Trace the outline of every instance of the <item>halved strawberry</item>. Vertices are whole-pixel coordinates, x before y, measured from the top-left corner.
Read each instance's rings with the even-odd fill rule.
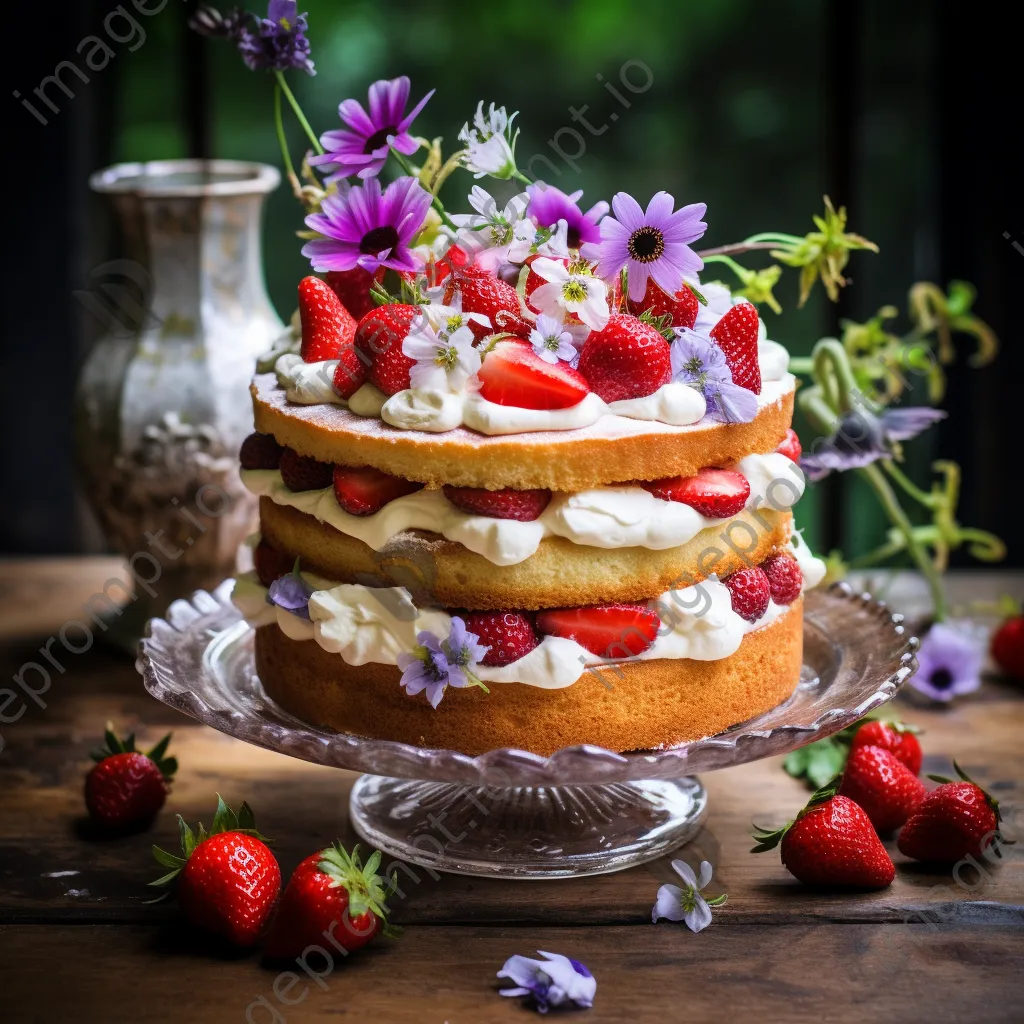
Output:
[[[646,311],[656,318],[669,314],[671,326],[693,328],[698,315],[699,303],[693,291],[684,283],[675,295],[671,296],[664,291],[650,277],[645,295],[641,301],[637,302],[627,299],[627,307],[630,313],[639,316]]]
[[[316,362],[338,358],[344,347],[351,347],[356,329],[356,322],[327,283],[320,278],[309,276],[301,281],[298,287],[298,302],[302,336],[300,354],[304,362]]]
[[[551,491],[546,489],[515,490],[511,489],[490,490],[479,488],[463,488],[445,485],[443,489],[447,499],[458,508],[469,514],[495,518],[523,521],[534,521],[541,515],[551,500]]]
[[[520,319],[521,305],[515,288],[477,267],[467,267],[450,276],[446,285],[445,302],[451,302],[456,289],[461,293],[463,313],[477,313],[488,317],[492,326],[488,328],[473,321],[468,324],[477,340],[500,329],[497,325],[499,319],[508,316]]]
[[[796,431],[791,427],[787,429],[785,437],[776,449],[776,452],[784,455],[798,464],[802,453],[802,446]]]
[[[652,394],[671,379],[670,345],[654,327],[629,314],[612,313],[603,330],[590,332],[581,353],[578,368],[592,390],[607,402],[643,397]]]
[[[565,363],[550,364],[536,355],[531,346],[520,341],[506,340],[497,343],[485,357],[478,373],[481,397],[496,404],[531,409],[559,409],[571,407],[582,401],[590,390],[584,377]]]
[[[536,627],[541,633],[572,639],[597,656],[607,658],[625,658],[638,655],[648,649],[656,638],[661,625],[660,616],[645,605],[623,603],[568,609],[545,610],[537,613]]]
[[[733,305],[710,331],[710,338],[716,342],[722,350],[732,373],[734,383],[760,395],[762,385],[758,359],[758,338],[759,320],[756,308],[752,303],[742,302]]]
[[[368,366],[368,379],[380,390],[389,396],[410,388],[410,370],[415,361],[403,353],[402,347],[411,325],[420,312],[419,306],[400,303],[390,303],[374,308],[360,320],[355,331],[354,344],[358,357],[364,365]]]
[[[642,487],[661,499],[687,504],[702,515],[713,518],[727,518],[738,514],[745,506],[750,494],[750,484],[742,474],[733,470],[704,468],[696,476],[667,478],[649,482],[641,482]]]
[[[325,281],[335,293],[347,311],[357,321],[377,306],[370,293],[373,283],[381,284],[384,276],[384,268],[379,268],[374,275],[361,267],[356,267],[346,271],[332,271],[325,274]]]
[[[373,514],[393,500],[421,489],[425,485],[394,476],[370,467],[360,467],[334,466],[333,485],[336,498],[342,509],[350,514],[360,516]]]
[[[515,611],[490,611],[486,612],[466,612],[460,613],[469,632],[477,635],[480,644],[490,648],[481,660],[480,664],[487,666],[501,666],[517,661],[539,645],[539,641],[529,614]]]

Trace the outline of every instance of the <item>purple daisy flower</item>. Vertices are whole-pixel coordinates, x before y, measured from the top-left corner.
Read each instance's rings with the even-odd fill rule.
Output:
[[[308,608],[309,600],[315,589],[301,577],[297,566],[289,573],[284,575],[272,582],[268,590],[267,603],[277,606],[301,618],[309,620],[310,616]]]
[[[402,177],[391,183],[383,194],[378,179],[371,179],[361,186],[354,186],[344,194],[331,194],[324,199],[321,211],[306,217],[305,224],[325,237],[308,241],[301,250],[316,271],[346,271],[358,266],[372,274],[382,267],[411,272],[418,269],[410,251],[410,243],[422,225],[432,199],[413,177]]]
[[[966,628],[959,629],[942,622],[933,625],[923,639],[917,656],[918,668],[909,681],[916,690],[935,701],[947,702],[956,696],[973,692],[980,687],[985,648],[984,639]]]
[[[356,175],[363,179],[377,176],[384,166],[391,148],[405,155],[412,155],[420,146],[409,133],[412,123],[436,90],[431,90],[405,115],[410,90],[410,79],[405,75],[392,80],[378,80],[370,86],[368,97],[368,111],[355,99],[346,99],[338,106],[339,116],[352,130],[341,129],[324,133],[320,139],[326,153],[309,159],[312,165],[325,167],[330,172],[325,180],[329,182]]]
[[[882,458],[891,457],[898,442],[913,438],[947,415],[944,411],[923,407],[888,410],[877,416],[861,406],[841,416],[834,434],[830,437],[817,440],[801,458],[800,465],[812,482],[822,479],[832,471],[842,471],[864,467]]]
[[[757,397],[750,391],[734,383],[731,370],[720,347],[710,339],[689,328],[675,328],[675,338],[670,347],[672,379],[681,381],[701,392],[707,404],[707,410],[714,418],[727,423],[750,422],[756,416],[758,408]]]
[[[501,990],[500,995],[509,997],[531,996],[539,1013],[546,1013],[550,1008],[570,1004],[583,1008],[589,1008],[593,1005],[597,984],[589,969],[580,962],[560,954],[538,951],[543,960],[533,959],[519,955],[511,956],[497,974],[497,978],[505,978],[514,982],[514,987]]]
[[[398,655],[397,664],[402,673],[400,684],[410,697],[424,691],[431,706],[437,708],[448,685],[458,688],[479,686],[487,693],[487,688],[472,671],[491,648],[479,643],[479,636],[469,632],[463,619],[456,616],[451,619],[449,637],[443,641],[426,629],[417,634],[417,648],[411,653]]]
[[[286,71],[291,69],[302,70],[311,75],[315,74],[310,55],[310,45],[305,33],[308,26],[306,14],[298,14],[296,0],[269,0],[267,18],[239,17],[232,23],[238,48],[247,66],[252,70]]]
[[[694,275],[703,268],[703,261],[688,245],[703,236],[707,226],[702,219],[706,211],[706,203],[691,204],[673,212],[674,198],[662,190],[650,200],[645,213],[634,198],[623,192],[616,193],[612,201],[613,216],[606,217],[600,222],[601,245],[584,247],[584,256],[599,259],[598,274],[606,280],[614,278],[624,267],[628,270],[628,296],[635,301],[642,301],[650,276],[668,295],[674,295],[682,285],[684,275]]]
[[[565,220],[567,225],[567,243],[569,248],[576,249],[587,243],[599,243],[601,239],[600,220],[609,212],[609,204],[603,200],[583,214],[578,204],[583,194],[582,189],[567,195],[557,188],[543,183],[527,186],[529,201],[527,213],[540,227],[557,228],[559,220]]]

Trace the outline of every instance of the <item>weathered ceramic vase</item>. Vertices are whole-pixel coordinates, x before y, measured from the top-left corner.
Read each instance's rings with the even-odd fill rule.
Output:
[[[260,233],[264,197],[279,184],[279,173],[270,166],[243,162],[182,160],[113,166],[92,176],[91,188],[110,197],[122,228],[123,255],[93,272],[101,282],[94,291],[77,294],[81,301],[104,319],[108,329],[92,350],[82,370],[76,397],[76,455],[84,490],[112,548],[127,557],[136,597],[111,625],[110,636],[133,645],[148,618],[162,613],[173,600],[215,584],[234,571],[238,549],[256,522],[254,500],[240,484],[237,457],[241,442],[253,426],[248,387],[256,358],[281,333],[282,325],[267,296],[262,271]]]

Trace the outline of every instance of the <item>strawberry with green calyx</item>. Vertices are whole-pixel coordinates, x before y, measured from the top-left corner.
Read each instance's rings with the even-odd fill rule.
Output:
[[[312,854],[299,864],[288,883],[265,945],[265,956],[271,960],[289,960],[301,956],[310,946],[335,947],[350,953],[366,944],[381,930],[389,931],[386,924],[388,890],[382,877],[377,873],[382,853],[374,850],[365,865],[361,865],[357,845],[349,854],[338,841],[331,846]]]
[[[880,889],[889,886],[895,877],[895,868],[864,810],[852,800],[837,793],[843,777],[839,775],[815,793],[796,819],[775,831],[755,826],[753,853],[761,853],[780,846],[782,863],[797,879],[807,885]]]
[[[921,746],[916,736],[922,731],[919,727],[898,721],[885,721],[875,720],[860,724],[854,734],[850,745],[852,750],[862,746],[876,746],[887,750],[899,760],[916,776],[920,773],[923,756]]]
[[[925,786],[915,774],[890,751],[881,747],[861,744],[852,748],[847,762],[839,792],[859,805],[865,811],[878,833],[891,832],[904,824],[926,795]]]
[[[934,863],[954,863],[969,856],[980,858],[985,855],[999,829],[1001,818],[998,801],[974,782],[954,760],[953,765],[960,782],[936,775],[928,777],[942,784],[925,797],[899,833],[897,844],[900,851],[915,860]],[[994,857],[1001,857],[1000,845],[1010,845],[1011,841],[1000,837],[998,844],[994,845]]]
[[[154,846],[153,854],[158,863],[172,870],[150,884],[161,888],[176,883],[178,904],[189,923],[226,939],[235,945],[246,947],[255,944],[264,932],[280,890],[281,876],[278,864],[256,827],[254,815],[248,804],[243,802],[237,814],[218,796],[217,808],[209,833],[200,822],[196,833],[178,816],[182,853],[180,857]]]
[[[148,824],[163,806],[171,780],[178,767],[176,758],[165,756],[172,734],[167,735],[148,752],[136,751],[134,733],[121,742],[109,722],[104,734],[105,746],[93,752],[92,757],[97,763],[88,773],[85,784],[85,802],[91,818],[109,829],[129,829]]]

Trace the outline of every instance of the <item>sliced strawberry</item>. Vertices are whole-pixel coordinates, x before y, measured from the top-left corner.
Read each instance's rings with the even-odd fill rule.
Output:
[[[760,564],[768,580],[771,599],[778,605],[788,605],[794,602],[800,595],[803,585],[802,571],[794,559],[785,555],[774,555]]]
[[[478,340],[500,329],[496,326],[499,315],[520,318],[521,305],[517,291],[507,283],[476,267],[468,267],[452,275],[446,288],[445,301],[450,302],[454,296],[456,288],[461,294],[463,313],[477,313],[488,317],[492,326],[490,329],[472,321],[468,325]]]
[[[794,462],[799,463],[802,452],[802,446],[796,431],[791,428],[787,428],[785,437],[775,451],[786,456]]]
[[[487,654],[481,659],[480,664],[487,666],[501,666],[517,661],[539,645],[539,641],[530,616],[525,612],[505,611],[460,613],[469,632],[477,635],[481,644],[490,648]]]
[[[320,278],[309,276],[301,281],[298,288],[298,302],[302,336],[300,354],[304,362],[316,362],[338,358],[343,349],[352,345],[356,327],[356,322],[327,283]]]
[[[410,370],[415,361],[403,353],[402,346],[412,323],[420,311],[418,306],[399,303],[390,303],[374,308],[360,320],[356,328],[354,340],[355,349],[361,362],[368,367],[368,380],[386,395],[393,395],[410,387]]]
[[[541,515],[551,500],[551,491],[546,489],[518,490],[512,489],[490,490],[478,488],[463,488],[445,485],[444,492],[447,499],[459,509],[469,514],[495,518],[523,521],[534,521]]]
[[[334,466],[333,485],[336,498],[342,509],[350,514],[360,516],[373,514],[393,500],[422,489],[423,484],[391,475],[370,467],[360,467]]]
[[[500,405],[531,409],[560,409],[574,406],[584,399],[590,390],[583,376],[564,363],[550,364],[536,355],[531,346],[520,341],[506,340],[497,343],[485,357],[478,376],[481,383],[480,394],[484,399]]]
[[[732,610],[739,616],[749,622],[755,622],[763,616],[767,610],[771,595],[767,576],[760,566],[752,566],[727,576],[722,582],[730,590]]]
[[[734,304],[710,331],[710,336],[721,348],[732,373],[734,383],[760,395],[762,385],[758,359],[758,338],[759,320],[756,308],[749,301]]]
[[[283,449],[272,435],[254,432],[245,439],[241,447],[239,456],[241,468],[247,470],[268,469],[278,469]]]
[[[673,297],[667,294],[650,277],[644,298],[639,303],[627,299],[627,307],[629,312],[636,316],[646,312],[656,319],[669,314],[671,326],[693,328],[698,315],[699,303],[693,292],[685,283]]]
[[[374,308],[376,304],[370,294],[372,286],[382,282],[384,275],[384,268],[380,268],[372,275],[360,266],[347,271],[332,271],[325,274],[325,281],[335,293],[349,314],[357,321]]]
[[[607,402],[643,397],[652,394],[671,379],[670,346],[654,327],[629,314],[612,313],[604,330],[590,332],[582,350],[578,367],[591,389]]]
[[[640,483],[642,487],[661,499],[687,504],[704,516],[714,518],[727,518],[738,514],[745,506],[750,494],[749,481],[737,471],[714,468],[704,468],[696,476],[668,478],[656,481]]]
[[[537,629],[542,633],[572,639],[596,656],[608,658],[625,658],[638,655],[648,649],[656,638],[662,622],[656,612],[641,604],[610,604],[569,609],[544,610],[538,613],[536,620]]]
[[[290,448],[285,448],[280,459],[280,471],[286,487],[295,492],[324,489],[331,485],[333,466],[329,463],[324,463],[308,456],[302,456]]]
[[[295,559],[286,553],[272,546],[266,541],[261,539],[253,552],[253,558],[254,568],[260,581],[265,587],[269,587],[274,581],[291,572],[294,566]]]

